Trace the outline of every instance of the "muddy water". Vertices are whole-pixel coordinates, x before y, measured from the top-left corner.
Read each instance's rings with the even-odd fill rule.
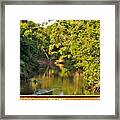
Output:
[[[83,87],[82,78],[80,73],[76,72],[73,73],[68,71],[63,65],[59,65],[61,66],[48,66],[40,67],[39,72],[39,74],[28,80],[30,81],[26,82],[22,82],[20,88],[21,88],[20,93],[22,95],[83,95],[84,88]]]

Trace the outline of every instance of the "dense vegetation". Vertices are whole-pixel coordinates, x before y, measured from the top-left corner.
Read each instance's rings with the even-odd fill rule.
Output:
[[[98,20],[59,20],[55,21],[52,25],[49,26],[37,24],[31,21],[23,20],[20,23],[20,58],[21,80],[27,80],[36,74],[37,74],[39,67],[39,62],[40,60],[55,61],[64,61],[64,72],[80,72],[83,80],[83,82],[85,89],[84,93],[85,95],[90,94],[100,94],[100,82],[100,30],[100,21]]]

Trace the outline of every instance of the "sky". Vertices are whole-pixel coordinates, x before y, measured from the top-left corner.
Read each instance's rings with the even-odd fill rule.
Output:
[[[35,19],[37,20],[30,20],[36,23],[41,24],[45,22],[48,22],[48,20],[42,19],[43,20],[39,20]],[[50,21],[47,25],[43,26],[46,27],[53,24],[56,20],[54,20]]]

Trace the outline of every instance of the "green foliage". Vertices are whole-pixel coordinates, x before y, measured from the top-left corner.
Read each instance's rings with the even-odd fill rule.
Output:
[[[52,46],[49,47],[49,52],[53,54],[57,54],[57,57],[61,57],[65,59],[66,61],[66,68],[71,71],[72,70],[76,71],[74,70],[82,69],[83,79],[84,79],[85,91],[85,95],[87,90],[91,92],[87,92],[87,94],[93,94],[93,91],[97,88],[93,89],[95,86],[95,84],[99,84],[100,76],[100,21],[98,20],[59,20],[51,26],[50,27],[50,37]],[[57,49],[54,50],[54,45]]]
[[[32,70],[38,66],[37,61],[38,60],[42,58],[46,59],[46,55],[48,56],[50,60],[55,60],[63,59],[65,62],[65,67],[67,71],[75,72],[76,71],[80,71],[83,77],[84,94],[99,94],[99,90],[100,86],[99,87],[100,77],[100,21],[98,20],[57,20],[55,23],[50,26],[44,27],[45,26],[40,26],[30,21],[26,21],[26,22],[21,21],[20,26],[21,49],[21,72],[25,73],[26,76],[29,72],[26,70],[34,71]]]
[[[38,60],[41,58],[47,59],[46,58],[46,57],[44,53],[43,49],[46,49],[48,45],[48,39],[44,30],[44,29],[33,22],[31,21],[26,21],[22,20],[20,23],[20,61],[21,77],[20,75],[21,79],[21,80],[25,80],[32,77],[32,76],[38,72],[39,66]],[[45,39],[47,40],[44,40]]]

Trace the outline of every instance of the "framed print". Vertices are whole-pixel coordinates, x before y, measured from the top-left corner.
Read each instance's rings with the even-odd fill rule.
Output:
[[[58,119],[65,119],[105,119],[119,119],[119,8],[120,6],[118,0],[110,1],[105,0],[99,1],[74,1],[69,1],[6,1],[2,1],[1,4],[1,73],[1,119]]]

